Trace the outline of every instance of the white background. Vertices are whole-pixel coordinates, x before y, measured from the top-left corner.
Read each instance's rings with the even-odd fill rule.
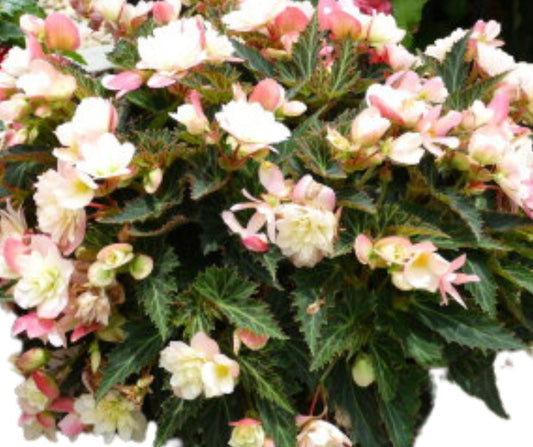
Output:
[[[525,352],[511,354],[501,353],[496,363],[496,373],[505,408],[512,418],[508,421],[500,419],[489,411],[481,401],[469,397],[456,386],[444,380],[444,370],[435,370],[434,375],[437,395],[435,408],[414,447],[533,447],[533,358]],[[42,438],[32,443],[24,440],[21,429],[17,425],[19,411],[14,392],[14,388],[21,382],[21,378],[16,374],[8,361],[9,357],[19,349],[19,342],[10,338],[10,333],[13,317],[0,309],[0,400],[1,442],[2,446],[17,447],[31,446],[46,447],[55,445]],[[102,439],[84,434],[72,445],[68,439],[60,437],[56,446],[87,447],[97,447],[105,445]],[[146,441],[141,447],[151,447],[156,428],[151,423]],[[141,446],[134,443],[124,443],[117,439],[111,446]],[[221,439],[221,446],[225,445]]]

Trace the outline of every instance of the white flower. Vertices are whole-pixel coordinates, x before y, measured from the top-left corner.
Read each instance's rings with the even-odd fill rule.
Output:
[[[10,89],[15,87],[17,78],[21,76],[28,71],[31,60],[31,58],[29,50],[18,47],[14,47],[9,50],[1,65],[0,76],[0,88]]]
[[[296,267],[313,267],[325,256],[332,256],[334,249],[334,245],[337,233],[338,219],[331,211],[322,210],[310,207],[293,204],[286,204],[278,206],[275,213],[279,216],[276,222],[277,234],[275,242],[285,256],[289,258]]]
[[[88,326],[94,323],[98,323],[105,326],[108,325],[111,308],[108,296],[105,293],[104,289],[100,289],[98,293],[94,293],[90,291],[85,292],[76,298],[76,302],[77,308],[75,317],[79,319],[84,325]]]
[[[459,28],[454,30],[450,35],[444,38],[438,39],[431,45],[426,48],[424,52],[425,54],[434,58],[442,62],[448,52],[452,49],[453,45],[463,38],[466,35],[467,31],[463,29]]]
[[[415,254],[411,260],[406,264],[403,273],[403,280],[412,288],[426,290],[433,293],[437,291],[441,277],[448,271],[450,263],[440,255],[430,250],[422,250]]]
[[[352,445],[350,439],[335,426],[323,420],[311,420],[310,422],[306,423],[297,438],[297,447],[351,447]]]
[[[287,0],[243,0],[238,4],[238,9],[223,16],[222,21],[230,30],[244,32],[259,30],[271,21],[288,6]]]
[[[221,111],[216,113],[215,117],[221,127],[229,133],[239,143],[241,152],[245,155],[252,153],[260,149],[267,148],[272,144],[279,143],[286,140],[290,137],[290,130],[284,125],[276,121],[273,113],[266,110],[258,103],[251,103],[240,100],[235,100],[223,106]]]
[[[47,396],[41,392],[32,378],[29,378],[15,388],[15,392],[18,398],[18,402],[25,415],[35,415],[45,410],[50,402]]]
[[[207,59],[207,53],[202,42],[204,32],[202,22],[195,18],[188,18],[172,22],[165,26],[156,28],[151,36],[138,38],[138,49],[141,60],[136,66],[141,69],[153,69],[164,73],[170,76],[187,70],[201,63]]]
[[[483,71],[492,77],[514,69],[516,67],[516,63],[513,57],[499,48],[483,43],[477,43],[477,54],[476,61]]]
[[[378,48],[384,45],[394,43],[399,43],[404,38],[406,31],[398,27],[395,19],[392,15],[380,13],[378,13],[372,16],[372,19],[368,28],[367,39],[370,45]]]
[[[366,100],[368,105],[377,107],[383,117],[400,123],[406,126],[414,126],[429,107],[424,101],[417,100],[417,96],[412,92],[406,90],[393,88],[388,85],[374,84],[367,89],[366,96]]]
[[[147,425],[147,421],[143,413],[137,409],[135,405],[117,392],[111,391],[103,397],[97,405],[93,396],[89,394],[85,394],[76,399],[74,406],[75,411],[80,417],[82,423],[86,425],[92,425],[94,433],[103,436],[106,442],[111,442],[117,432],[122,440],[127,441],[131,440],[141,442],[145,439]]]
[[[104,133],[96,141],[82,143],[80,147],[80,152],[81,160],[76,163],[77,169],[89,175],[95,179],[99,179],[115,177],[129,174],[130,170],[128,167],[133,157],[136,148],[129,142],[121,144],[113,134],[109,133]]]
[[[86,218],[84,207],[92,200],[96,186],[91,180],[68,164],[60,163],[57,171],[50,169],[38,177],[34,199],[37,206],[37,217],[40,229],[44,232],[50,234],[53,241],[59,245],[66,253],[70,253],[81,243],[84,234]]]
[[[17,88],[21,89],[27,97],[44,98],[50,100],[64,100],[69,98],[74,92],[77,86],[75,78],[69,75],[66,75],[57,70],[52,64],[42,59],[36,59],[31,62],[29,66],[29,71],[19,77],[16,83]]]
[[[234,48],[229,38],[215,30],[211,23],[207,22],[204,22],[205,28],[205,48],[209,60],[214,62],[227,60],[234,54]]]
[[[31,253],[20,255],[18,262],[21,278],[17,283],[14,290],[14,300],[21,307],[25,309],[37,307],[37,315],[41,318],[54,319],[64,310],[68,303],[70,278],[74,270],[71,261],[63,258],[56,246],[50,239],[44,236],[32,236]]]
[[[217,342],[201,332],[192,337],[190,346],[180,341],[172,341],[161,353],[160,366],[172,374],[170,382],[176,396],[188,400],[192,400],[204,393],[207,398],[232,393],[235,385],[235,380],[239,373],[239,366],[236,362],[221,354]]]
[[[93,141],[97,139],[102,135],[109,132],[113,132],[117,123],[117,113],[110,101],[97,97],[84,98],[77,108],[71,121],[58,126],[55,132],[62,145],[69,149],[54,149],[54,155],[63,160],[74,161],[79,158],[78,149],[79,144],[85,141]]]
[[[177,108],[177,112],[168,114],[174,119],[185,126],[190,134],[195,135],[200,135],[204,133],[209,130],[209,122],[204,114],[199,112],[196,107],[192,104],[183,104]]]
[[[418,164],[424,153],[424,150],[422,146],[423,141],[422,137],[419,133],[411,132],[406,132],[391,142],[390,141],[385,144],[383,151],[390,159],[398,163],[409,165],[413,165]]]
[[[231,438],[228,444],[232,447],[264,447],[265,443],[265,432],[260,422],[252,419],[246,419],[230,424],[234,427],[232,431]]]

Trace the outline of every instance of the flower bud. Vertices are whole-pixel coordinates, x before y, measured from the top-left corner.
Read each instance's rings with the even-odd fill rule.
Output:
[[[353,121],[351,129],[351,138],[353,142],[362,145],[369,146],[375,144],[383,136],[390,126],[391,124],[389,120],[382,117],[379,111],[376,107],[370,107],[361,112]]]
[[[265,440],[265,433],[262,427],[261,422],[253,419],[244,419],[240,421],[229,424],[234,427],[232,433],[231,438],[228,444],[232,447],[263,447]]]
[[[307,106],[303,102],[297,101],[289,101],[284,103],[281,109],[281,111],[283,115],[293,117],[302,115],[307,110]]]
[[[23,14],[19,20],[19,25],[22,31],[26,34],[31,34],[39,38],[44,34],[45,30],[45,25],[44,20],[40,18],[30,14]]]
[[[46,43],[49,49],[54,50],[75,51],[80,45],[80,37],[78,29],[75,23],[71,19],[60,13],[51,13],[45,20],[44,26]]]
[[[302,177],[295,186],[292,195],[293,201],[318,208],[324,210],[332,211],[335,208],[336,200],[335,192],[329,187],[314,181],[310,174]]]
[[[16,361],[15,365],[19,370],[25,374],[30,373],[46,365],[50,359],[50,355],[48,351],[44,349],[40,348],[33,348],[23,353]]]
[[[110,22],[114,22],[117,21],[121,13],[123,7],[126,3],[126,0],[98,0],[94,3],[94,7],[95,12],[99,13],[104,19]]]
[[[336,130],[328,127],[327,130],[327,134],[326,139],[333,147],[335,149],[342,152],[348,152],[352,151],[352,146],[349,140],[343,136]]]
[[[32,374],[32,378],[40,392],[45,395],[49,399],[53,401],[58,398],[60,393],[58,385],[52,377],[45,373],[41,370],[35,370]]]
[[[129,269],[130,273],[134,279],[139,280],[144,279],[150,275],[153,270],[154,263],[151,257],[143,254],[136,256],[129,265]]]
[[[282,86],[276,80],[268,78],[261,81],[257,84],[250,96],[249,102],[258,102],[265,110],[274,111],[283,105],[285,98],[285,92]]]
[[[367,354],[360,354],[356,359],[352,368],[352,377],[355,383],[360,387],[367,387],[371,385],[375,380],[375,372],[372,361],[371,357]]]
[[[161,168],[157,167],[150,171],[144,176],[143,180],[143,184],[145,191],[149,194],[154,194],[160,186],[163,179],[163,172]]]
[[[114,282],[115,278],[115,271],[112,269],[110,269],[101,262],[95,262],[89,267],[88,274],[88,278],[90,283],[95,286],[102,287],[106,287],[110,285]]]
[[[130,244],[124,243],[118,243],[107,246],[100,250],[97,256],[97,260],[101,263],[108,269],[116,269],[128,263],[132,260],[134,256],[133,252],[133,248]]]
[[[234,341],[234,351],[237,355],[242,343],[251,350],[255,351],[261,349],[266,346],[268,341],[269,337],[264,335],[259,335],[253,332],[248,329],[239,329],[234,332],[233,343]]]

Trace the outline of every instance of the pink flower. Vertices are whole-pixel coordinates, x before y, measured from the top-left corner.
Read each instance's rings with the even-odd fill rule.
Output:
[[[144,78],[140,72],[136,70],[130,70],[114,75],[107,75],[102,78],[102,85],[109,90],[117,91],[116,98],[120,98],[130,92],[136,90],[142,86],[144,82]]]
[[[453,285],[460,285],[472,282],[479,282],[480,278],[476,275],[472,275],[460,273],[456,273],[456,270],[460,269],[466,263],[466,254],[463,254],[451,262],[450,262],[446,271],[441,276],[439,282],[439,289],[442,299],[442,303],[448,304],[448,300],[447,295],[449,295],[456,301],[464,307],[466,306],[459,293]]]
[[[54,50],[75,51],[80,45],[80,37],[78,29],[75,23],[71,19],[60,13],[54,12],[47,16],[44,23],[45,42],[50,50]]]

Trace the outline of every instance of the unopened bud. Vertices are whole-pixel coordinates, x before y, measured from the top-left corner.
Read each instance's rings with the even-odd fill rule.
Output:
[[[124,243],[115,243],[107,246],[100,250],[97,256],[97,260],[101,263],[108,269],[116,269],[128,263],[132,260],[134,256],[133,252],[133,248],[130,244]]]
[[[95,262],[89,267],[88,274],[88,278],[91,284],[95,286],[102,287],[106,287],[110,285],[114,282],[115,278],[115,271],[106,267],[103,263],[99,262]]]
[[[80,37],[78,29],[75,23],[71,19],[60,13],[51,13],[45,20],[44,26],[46,43],[49,49],[54,50],[75,51],[80,45]]]
[[[139,280],[144,279],[150,275],[153,270],[154,264],[152,258],[146,255],[142,254],[136,256],[129,265],[129,269],[130,273],[134,279]]]
[[[146,174],[143,180],[143,184],[145,191],[149,194],[154,194],[158,189],[162,182],[163,178],[163,172],[161,168],[157,167]]]
[[[25,374],[28,374],[46,365],[50,359],[50,355],[48,351],[44,349],[40,348],[33,348],[23,353],[16,361],[15,365],[19,370]]]
[[[371,357],[367,354],[360,354],[356,359],[352,368],[352,377],[355,383],[360,387],[367,387],[371,385],[375,380],[375,372],[372,361]]]
[[[40,392],[45,395],[49,399],[53,401],[58,398],[60,394],[58,385],[52,377],[45,373],[41,370],[35,370],[32,374],[32,378]]]

